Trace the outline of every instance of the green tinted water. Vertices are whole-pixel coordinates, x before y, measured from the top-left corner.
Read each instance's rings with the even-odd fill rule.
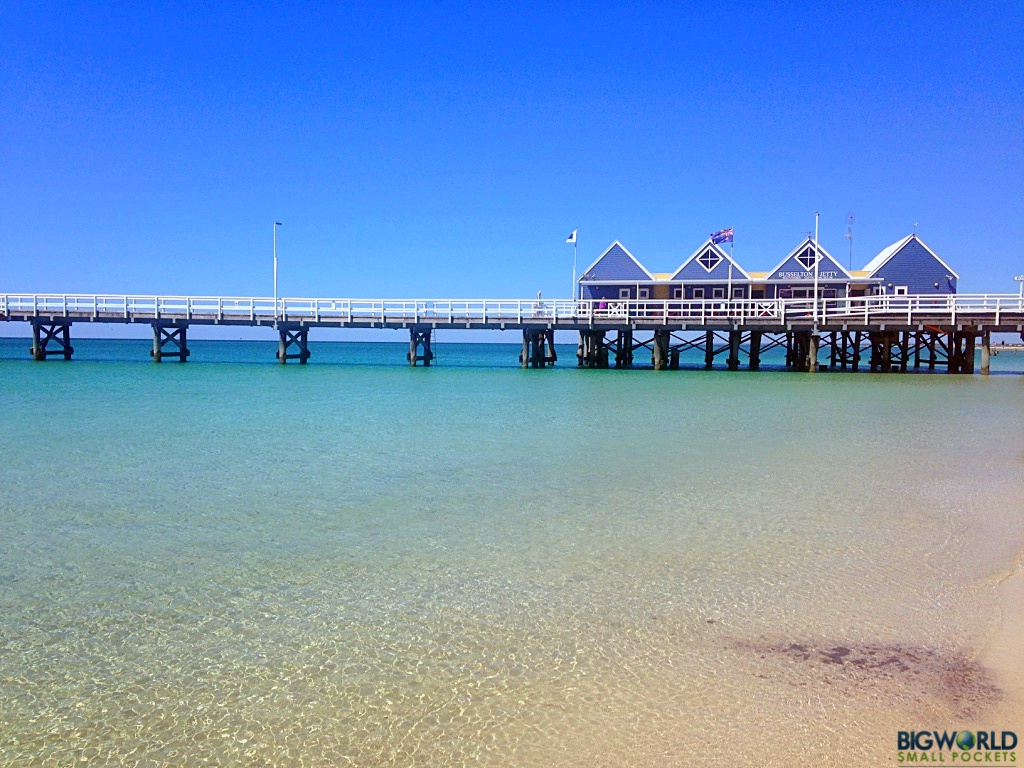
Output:
[[[350,365],[274,366],[261,343],[201,346],[209,363],[143,364],[146,344],[82,343],[73,363],[0,360],[4,389],[0,422],[0,765],[222,765],[650,765],[706,763],[851,764],[892,757],[894,732],[910,723],[970,724],[999,698],[1000,677],[971,661],[994,625],[993,577],[1007,569],[1023,543],[1024,377],[621,371],[517,370],[512,347],[452,346],[438,368],[409,370],[391,345],[324,345],[317,360]],[[4,358],[18,357],[25,342],[6,342]]]

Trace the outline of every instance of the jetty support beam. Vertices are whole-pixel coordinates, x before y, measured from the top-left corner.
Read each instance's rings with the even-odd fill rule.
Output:
[[[615,364],[615,368],[631,368],[633,364],[633,335],[632,330],[627,329],[617,331],[614,344]]]
[[[165,358],[176,358],[180,362],[187,362],[190,352],[187,346],[187,323],[164,323],[154,322],[152,326],[153,332],[153,348],[150,353],[155,363],[160,363]]]
[[[816,331],[808,335],[807,368],[808,372],[817,373],[819,369],[818,354],[819,351],[820,337]]]
[[[750,335],[749,358],[749,369],[753,371],[759,370],[761,349],[762,331],[751,331]]]
[[[986,330],[982,333],[981,342],[982,340],[981,355],[981,375],[990,375],[991,343],[991,332]]]
[[[962,372],[968,374],[973,374],[975,371],[975,353],[977,337],[976,333],[966,333],[964,356],[963,357],[963,368]]]
[[[884,330],[869,332],[871,348],[870,367],[871,372],[879,371],[883,373],[888,373],[896,371],[906,372],[910,360],[909,343],[910,332],[890,331]]]
[[[292,327],[279,326],[279,347],[276,356],[280,364],[285,364],[289,360],[298,360],[300,364],[306,364],[310,356],[308,345],[308,328],[304,326]],[[298,351],[290,351],[294,349]]]
[[[552,365],[557,361],[554,343],[554,329],[523,329],[523,346],[520,361],[523,368],[532,367],[537,368]]]
[[[809,370],[811,339],[811,331],[795,331],[788,335],[787,362],[794,371],[805,372]]]
[[[65,360],[71,360],[74,351],[70,341],[70,333],[71,321],[60,322],[56,321],[32,320],[32,344],[30,352],[35,361],[45,360],[49,357],[61,357]]]
[[[431,345],[432,329],[428,326],[413,326],[410,330],[410,347],[406,358],[411,366],[416,366],[419,361],[423,363],[424,367],[429,367],[435,356],[432,350]]]
[[[886,373],[890,371],[891,365],[889,354],[891,350],[886,338],[886,332],[869,332],[869,336],[871,344],[870,371]]]
[[[665,370],[668,366],[668,352],[671,333],[666,330],[655,330],[652,342],[652,363],[655,370]]]
[[[740,359],[740,349],[742,338],[742,331],[738,330],[729,330],[729,355],[727,359],[727,368],[731,371],[735,371],[739,369]]]
[[[844,351],[844,358],[843,367],[845,368],[847,362],[849,362],[851,369],[856,372],[859,368],[864,341],[864,333],[859,330],[845,336],[846,353]],[[845,356],[847,351],[849,354],[848,358]]]
[[[972,331],[956,331],[950,334],[947,372],[952,373],[973,374],[975,366],[974,361],[976,345],[976,333]]]
[[[609,350],[605,338],[605,332],[598,330],[581,330],[579,344],[577,352],[578,367],[593,368],[609,368]]]

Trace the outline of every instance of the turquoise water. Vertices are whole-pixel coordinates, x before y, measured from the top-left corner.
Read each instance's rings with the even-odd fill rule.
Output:
[[[189,365],[148,363],[149,342],[76,341],[75,362],[27,362],[24,340],[0,341],[0,467],[0,765],[567,765],[822,764],[891,759],[888,743],[906,723],[979,723],[1000,697],[1001,674],[973,661],[998,619],[992,587],[1023,547],[1024,376],[879,375],[576,370],[571,346],[551,371],[520,371],[514,345],[441,345],[436,368],[408,369],[402,345],[314,344],[312,366],[274,365],[272,343],[194,342]],[[1024,355],[1003,353],[993,367],[1011,370]]]

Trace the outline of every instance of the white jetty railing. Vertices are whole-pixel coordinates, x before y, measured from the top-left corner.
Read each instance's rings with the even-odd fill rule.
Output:
[[[31,317],[64,317],[74,320],[95,320],[129,322],[160,320],[264,324],[276,321],[342,325],[372,323],[441,323],[486,326],[503,323],[525,324],[634,323],[653,326],[685,324],[815,324],[905,322],[955,323],[964,315],[996,325],[1020,322],[1024,313],[1024,302],[1019,295],[980,294],[876,296],[832,299],[714,300],[566,300],[279,298],[241,297],[24,294],[0,294],[0,319],[10,320]]]

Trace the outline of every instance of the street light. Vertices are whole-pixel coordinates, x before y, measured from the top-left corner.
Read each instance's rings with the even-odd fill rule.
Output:
[[[273,270],[274,292],[274,327],[277,328],[278,314],[278,263],[276,249],[277,228],[282,226],[282,222],[274,222],[273,231]]]

